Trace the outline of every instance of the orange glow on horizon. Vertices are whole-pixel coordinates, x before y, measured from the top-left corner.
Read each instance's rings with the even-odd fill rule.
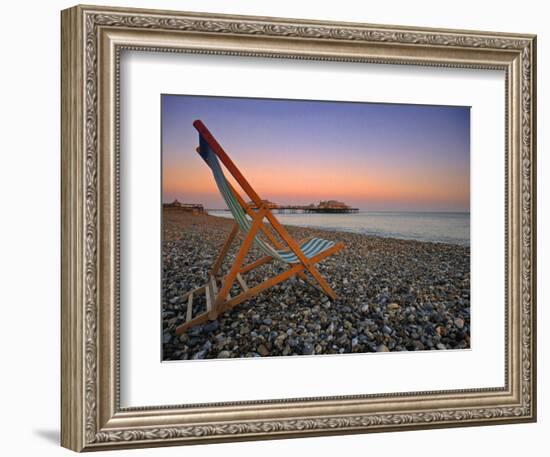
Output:
[[[317,165],[304,167],[286,163],[270,163],[268,168],[256,163],[241,167],[242,172],[261,197],[282,204],[297,204],[316,203],[321,200],[334,199],[348,203],[353,201],[442,203],[446,201],[467,206],[469,201],[469,186],[460,178],[448,173],[434,173],[433,169],[429,170],[404,168],[388,170],[382,167],[370,169],[364,166],[360,168],[337,166],[324,167]],[[219,193],[209,168],[202,162],[201,167],[179,166],[163,170],[163,190],[164,194],[201,195],[209,195],[215,198]],[[226,176],[232,182],[232,177]]]

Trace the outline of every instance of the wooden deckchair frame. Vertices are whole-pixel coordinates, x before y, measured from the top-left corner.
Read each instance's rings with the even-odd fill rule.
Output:
[[[237,191],[230,185],[231,190],[244,210],[252,219],[252,224],[240,247],[229,271],[225,276],[221,277],[220,273],[222,265],[239,230],[239,225],[235,223],[218,256],[211,268],[206,284],[189,292],[182,299],[187,303],[186,322],[176,328],[176,334],[180,334],[192,327],[217,318],[221,313],[232,308],[263,291],[285,280],[297,275],[332,299],[337,299],[336,294],[314,264],[343,249],[344,245],[341,241],[309,259],[301,250],[300,245],[288,232],[258,195],[204,124],[199,119],[192,123],[251,201],[252,205],[247,205]],[[243,277],[245,273],[275,260],[272,256],[265,256],[244,266],[244,261],[256,237],[261,231],[277,249],[284,249],[283,244],[277,239],[275,232],[298,259],[300,263],[290,264],[289,268],[253,287],[249,287]],[[204,293],[206,297],[206,310],[193,318],[193,298]],[[231,298],[230,292],[236,282],[243,291]],[[264,219],[268,220],[270,225],[264,225]],[[312,276],[313,280],[308,277],[306,272]]]

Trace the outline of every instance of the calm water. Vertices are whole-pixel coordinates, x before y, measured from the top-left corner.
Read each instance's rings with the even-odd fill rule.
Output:
[[[407,212],[361,211],[355,214],[275,214],[282,224],[319,228],[338,231],[346,231],[386,237],[423,241],[442,242],[463,245],[470,245],[470,213],[442,212]],[[231,213],[227,211],[208,211],[213,215],[231,218]]]

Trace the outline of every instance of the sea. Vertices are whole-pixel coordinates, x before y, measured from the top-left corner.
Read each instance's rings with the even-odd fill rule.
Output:
[[[327,230],[351,232],[384,237],[455,244],[466,246],[470,246],[470,212],[414,212],[392,211],[360,211],[356,213],[342,214],[309,214],[297,213],[293,214],[275,213],[281,224],[315,228]],[[232,218],[230,211],[208,210],[209,214],[223,217]]]

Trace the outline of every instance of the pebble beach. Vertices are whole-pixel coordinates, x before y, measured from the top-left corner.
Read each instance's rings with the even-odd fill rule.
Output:
[[[344,242],[346,248],[316,265],[338,295],[337,299],[333,301],[300,279],[291,278],[224,313],[217,319],[189,329],[178,337],[174,329],[185,321],[187,303],[183,299],[186,292],[205,284],[210,269],[234,223],[230,219],[202,214],[193,214],[183,211],[163,210],[162,333],[163,360],[177,360],[404,351],[465,349],[470,347],[470,251],[469,246],[395,239],[360,234],[287,226],[289,233],[297,240],[312,236]],[[246,274],[246,281],[251,287],[284,270],[284,265],[271,263]],[[229,260],[233,257],[243,238],[239,234],[230,251]],[[262,253],[252,248],[247,263],[260,257]],[[194,303],[198,311],[205,306],[204,298]],[[230,267],[230,261],[225,261],[225,272]],[[236,285],[232,295],[236,295],[240,290]]]

